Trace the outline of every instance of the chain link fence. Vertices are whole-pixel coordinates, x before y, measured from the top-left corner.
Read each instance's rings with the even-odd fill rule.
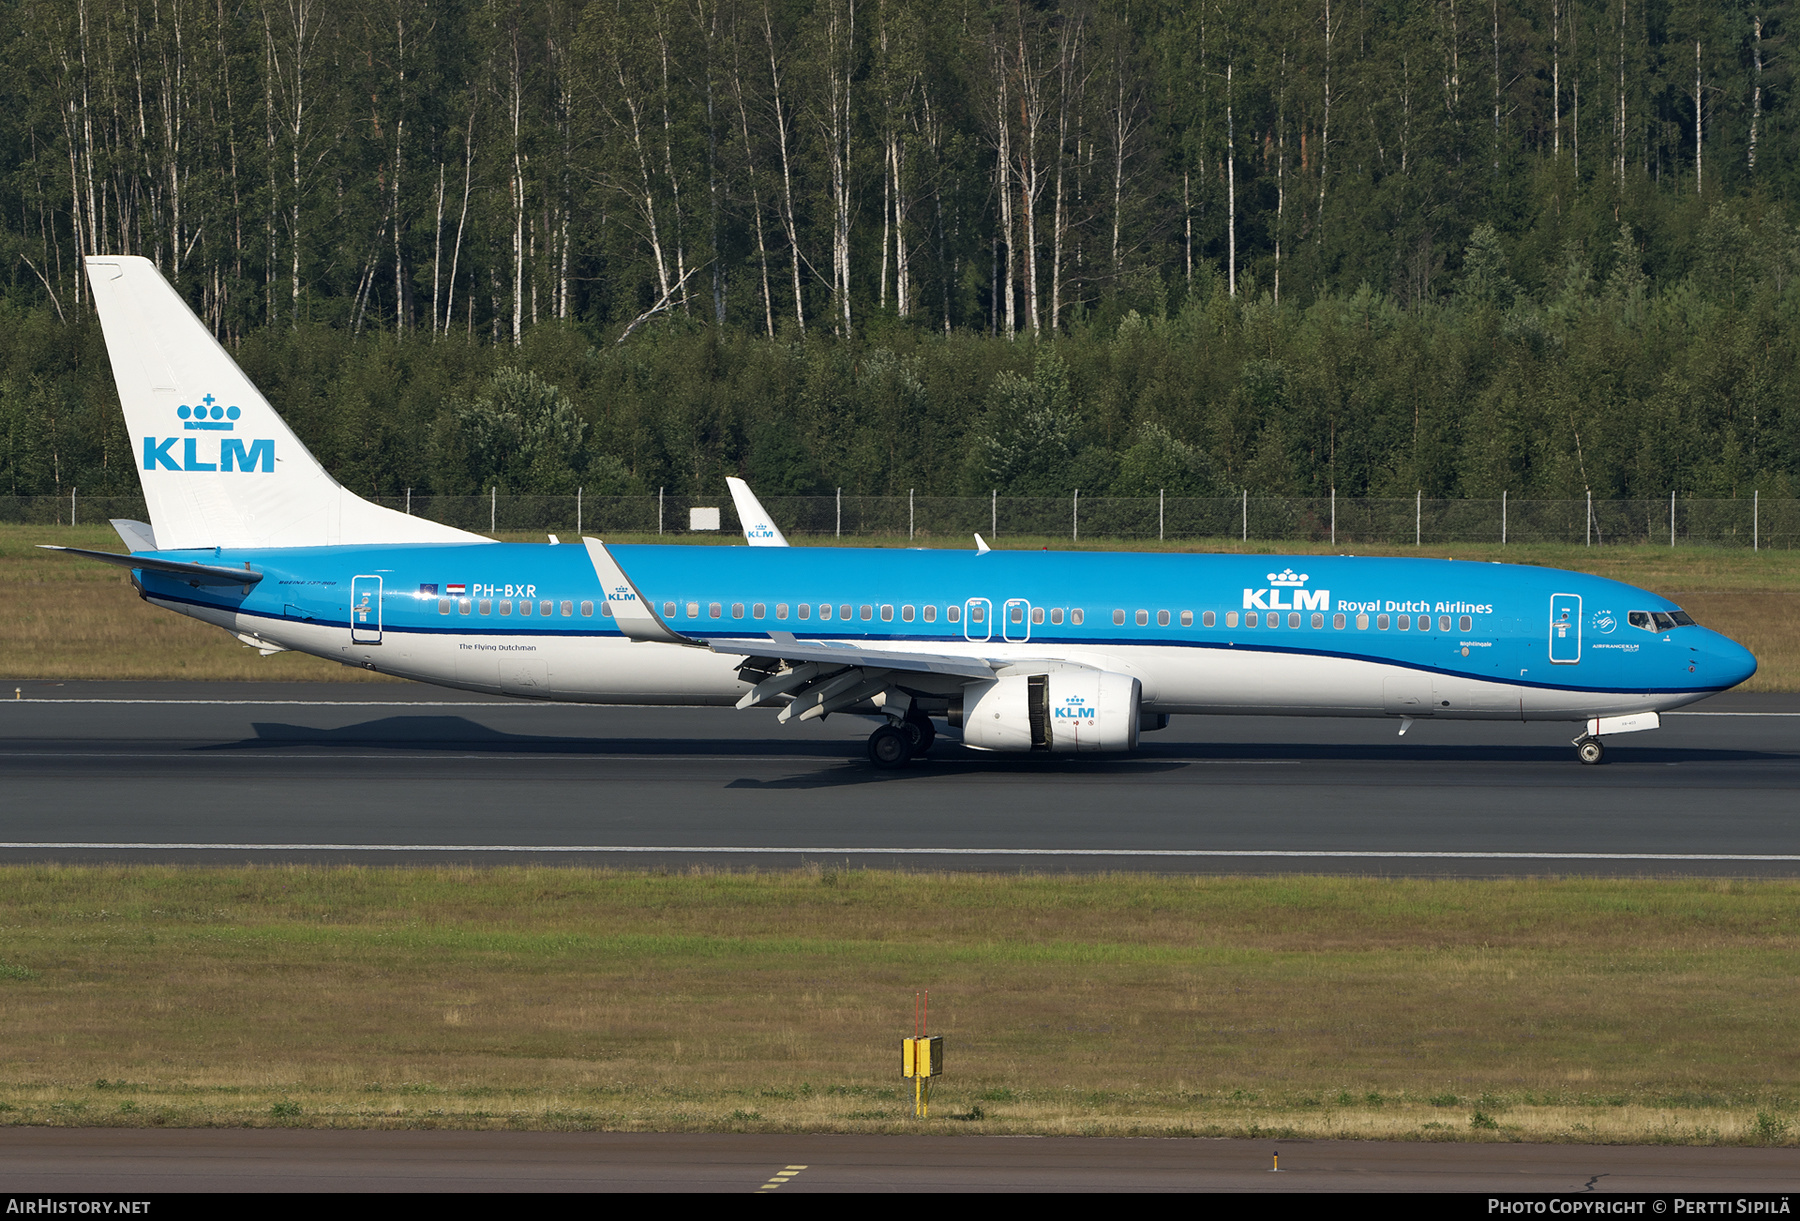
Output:
[[[1092,541],[1303,541],[1348,547],[1457,544],[1699,545],[1756,548],[1800,547],[1800,499],[1696,499],[1571,500],[1302,497],[1145,498],[1089,497],[1074,493],[1066,497],[821,496],[764,498],[764,505],[783,532],[794,538],[907,539],[922,543],[964,541],[978,531],[992,544],[1009,539]],[[741,528],[729,497],[540,495],[491,493],[478,496],[407,495],[374,498],[387,507],[480,533],[542,533],[686,536],[737,533]],[[103,522],[111,518],[148,519],[142,496],[82,497],[78,492],[63,496],[0,497],[0,522],[38,525]],[[718,531],[696,528],[715,519]]]

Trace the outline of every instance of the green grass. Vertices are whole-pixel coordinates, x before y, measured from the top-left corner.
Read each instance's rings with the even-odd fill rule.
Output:
[[[1800,1114],[1800,999],[1792,967],[1800,936],[1800,882],[1569,880],[1506,881],[1009,876],[808,870],[771,874],[667,874],[543,868],[469,869],[20,867],[0,869],[0,914],[8,958],[34,974],[0,979],[0,1123],[438,1125],[704,1130],[1271,1133],[1430,1139],[1539,1139],[1788,1143]],[[948,1063],[927,1125],[912,1120],[896,1042],[912,1029],[914,994],[925,990]]]

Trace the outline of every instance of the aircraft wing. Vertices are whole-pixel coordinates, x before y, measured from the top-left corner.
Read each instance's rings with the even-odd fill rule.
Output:
[[[191,585],[234,586],[252,587],[263,579],[262,574],[248,569],[235,569],[223,566],[168,560],[138,555],[121,554],[54,545],[40,544],[45,549],[57,550],[127,568],[163,573],[185,580]]]
[[[812,662],[827,666],[851,666],[875,669],[941,674],[986,679],[994,676],[994,667],[983,659],[961,656],[870,649],[849,644],[816,640],[799,641],[790,633],[771,633],[768,637],[716,638],[706,641],[708,647],[718,653],[796,663]]]
[[[904,688],[904,676],[941,675],[973,679],[993,678],[995,667],[983,659],[954,655],[891,651],[822,640],[798,640],[791,633],[782,632],[763,637],[710,639],[706,643],[714,652],[744,657],[738,675],[753,686],[736,704],[741,710],[782,697],[789,701],[778,715],[779,721],[816,719],[872,700],[888,701],[890,688]]]

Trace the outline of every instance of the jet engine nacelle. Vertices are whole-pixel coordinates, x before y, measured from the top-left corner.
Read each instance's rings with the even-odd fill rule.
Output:
[[[980,749],[1000,751],[1127,751],[1137,747],[1140,722],[1141,683],[1132,676],[1089,670],[1065,670],[1044,674],[1008,676],[964,685],[960,703],[952,704],[950,724],[962,726],[964,744]]]

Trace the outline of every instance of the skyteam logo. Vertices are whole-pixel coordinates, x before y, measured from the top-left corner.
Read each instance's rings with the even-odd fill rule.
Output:
[[[1058,720],[1097,720],[1097,709],[1080,696],[1069,696],[1053,709],[1052,718]]]
[[[1599,634],[1612,634],[1618,625],[1617,617],[1609,610],[1598,610],[1590,617],[1590,630]]]
[[[1301,573],[1297,574],[1290,568],[1285,568],[1279,573],[1266,574],[1270,587],[1258,589],[1243,589],[1243,610],[1326,610],[1331,602],[1329,589],[1309,590],[1304,588],[1310,574]],[[1285,591],[1293,590],[1291,603],[1283,600]]]
[[[273,473],[275,465],[274,439],[258,439],[247,443],[235,437],[221,438],[216,452],[201,453],[197,436],[159,438],[148,436],[143,438],[143,469],[147,471],[164,470],[190,472],[231,471]],[[240,406],[221,404],[209,393],[196,404],[182,404],[175,411],[184,431],[233,432],[242,414]],[[179,462],[173,451],[177,441],[183,442]]]

